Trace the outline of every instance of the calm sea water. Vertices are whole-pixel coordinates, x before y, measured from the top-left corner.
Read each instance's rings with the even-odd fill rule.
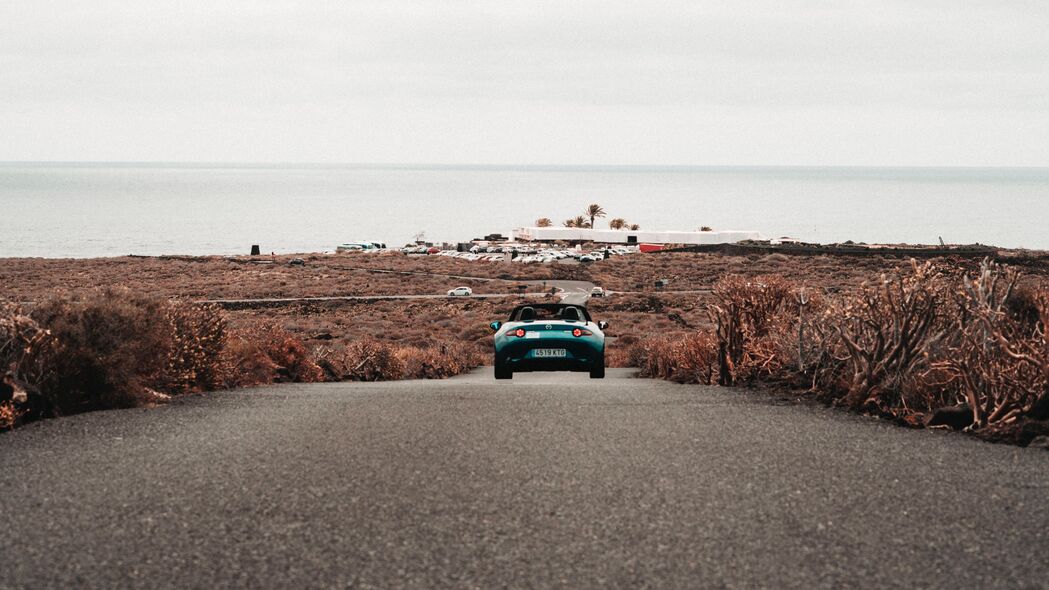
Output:
[[[366,239],[401,245],[422,231],[429,241],[460,241],[525,225],[544,215],[557,223],[581,213],[588,203],[600,203],[611,217],[623,217],[645,229],[692,230],[704,225],[720,229],[757,230],[767,237],[790,236],[816,242],[842,241],[936,243],[939,236],[949,243],[980,243],[1049,250],[1049,169],[857,168],[716,168],[341,166],[94,164],[36,164],[0,163],[0,256],[85,257],[136,254],[214,254],[247,253],[251,244],[260,244],[264,252],[305,252],[333,250],[338,243]]]

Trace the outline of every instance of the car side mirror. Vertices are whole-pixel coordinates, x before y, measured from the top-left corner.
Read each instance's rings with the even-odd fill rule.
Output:
[[[494,321],[489,324],[492,330],[494,331],[498,331],[501,326],[502,325],[500,321]]]
[[[599,321],[598,324],[599,329],[604,330],[610,325],[607,321]]]

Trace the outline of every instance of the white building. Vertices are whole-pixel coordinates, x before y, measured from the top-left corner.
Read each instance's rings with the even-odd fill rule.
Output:
[[[597,229],[566,227],[525,227],[512,230],[513,238],[518,241],[590,241],[600,243],[638,244],[642,243],[657,244],[680,244],[697,245],[734,243],[747,240],[759,240],[763,239],[760,233],[753,231],[657,231]]]

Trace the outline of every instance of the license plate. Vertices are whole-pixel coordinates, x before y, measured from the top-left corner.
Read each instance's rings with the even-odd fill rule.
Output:
[[[566,349],[535,349],[532,354],[536,357],[566,357]]]

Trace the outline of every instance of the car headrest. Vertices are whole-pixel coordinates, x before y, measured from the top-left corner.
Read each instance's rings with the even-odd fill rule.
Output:
[[[562,314],[562,319],[569,321],[581,321],[581,315],[578,309],[573,307],[568,307],[563,309]]]
[[[520,312],[520,321],[524,321],[533,320],[536,318],[536,313],[533,307],[523,307]]]

